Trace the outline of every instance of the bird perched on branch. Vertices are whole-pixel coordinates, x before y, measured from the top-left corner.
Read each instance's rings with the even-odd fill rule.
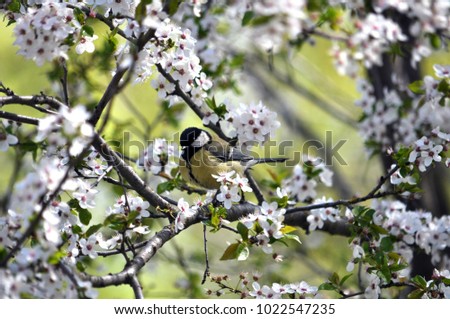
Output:
[[[212,175],[218,175],[233,171],[241,175],[250,167],[260,163],[283,162],[287,160],[286,158],[256,158],[243,153],[237,148],[232,146],[227,142],[217,137],[213,137],[210,133],[202,129],[195,127],[189,127],[184,130],[180,137],[180,144],[182,148],[182,152],[180,160],[180,172],[184,180],[195,185],[208,189],[220,189],[220,184]]]

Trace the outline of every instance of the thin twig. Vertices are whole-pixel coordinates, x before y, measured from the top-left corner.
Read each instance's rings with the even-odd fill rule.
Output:
[[[8,119],[9,120],[19,123],[30,124],[35,125],[39,125],[39,119],[27,116],[20,115],[12,113],[7,112],[0,110],[0,118]],[[0,103],[1,105],[1,100]]]
[[[262,204],[265,200],[264,196],[258,186],[255,180],[248,169],[247,169],[244,174],[248,180],[249,184],[253,191],[255,196],[256,196],[258,203],[258,205],[262,205]]]
[[[206,225],[207,224],[203,224],[203,234],[204,244],[205,262],[205,270],[203,276],[203,277],[201,284],[203,285],[205,283],[206,279],[210,274],[209,267],[209,262],[207,246],[206,226]]]
[[[68,86],[68,71],[66,62],[64,59],[60,59],[62,60],[61,63],[63,70],[63,77],[64,78],[60,79],[63,91],[63,96],[65,104],[69,107],[70,107],[69,101]]]
[[[54,97],[41,94],[40,95],[26,96],[20,96],[16,95],[0,97],[0,107],[4,105],[13,104],[18,104],[30,106],[44,113],[51,114],[56,114],[50,110],[43,108],[38,107],[38,105],[47,105],[53,109],[58,110],[62,107],[67,107],[66,105],[58,100]]]
[[[366,195],[362,197],[358,197],[351,199],[343,200],[339,200],[331,202],[327,202],[323,203],[291,208],[286,210],[286,215],[291,214],[296,212],[307,211],[314,209],[333,207],[344,205],[345,206],[349,206],[372,199],[384,197],[391,195],[395,195],[399,192],[383,192],[377,193],[381,188],[388,178],[389,179],[397,170],[399,166],[395,165],[385,176],[381,177],[379,183]]]

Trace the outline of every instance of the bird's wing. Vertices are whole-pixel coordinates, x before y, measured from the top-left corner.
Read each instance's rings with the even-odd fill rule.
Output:
[[[222,143],[215,141],[210,142],[205,148],[214,156],[221,161],[225,162],[230,161],[234,161],[247,162],[254,159],[252,157],[243,153],[238,149]]]

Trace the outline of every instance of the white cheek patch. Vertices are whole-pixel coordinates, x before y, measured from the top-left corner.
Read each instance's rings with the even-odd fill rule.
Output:
[[[210,142],[210,138],[206,132],[201,132],[201,133],[191,145],[194,147],[202,147]]]

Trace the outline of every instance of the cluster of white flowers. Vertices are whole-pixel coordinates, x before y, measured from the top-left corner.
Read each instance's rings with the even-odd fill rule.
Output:
[[[178,166],[174,160],[177,155],[176,148],[165,139],[161,138],[156,138],[153,143],[150,143],[148,147],[137,161],[137,166],[142,167],[145,171],[149,171],[153,174],[157,175],[163,173],[171,177],[171,170]]]
[[[239,221],[249,229],[255,229],[256,224],[263,231],[256,234],[255,239],[256,245],[260,246],[266,254],[273,254],[273,249],[271,242],[275,239],[280,239],[284,237],[284,233],[282,232],[285,210],[286,209],[278,209],[278,204],[275,202],[269,203],[263,202],[258,213],[249,214],[249,215],[244,217]]]
[[[108,164],[107,166],[106,162],[102,156],[91,146],[90,149],[90,153],[85,157],[84,161],[87,167],[83,167],[82,171],[85,176],[99,176],[105,174],[105,173],[108,168]]]
[[[311,209],[310,213],[307,218],[309,225],[309,232],[317,229],[321,229],[324,225],[324,221],[335,222],[340,219],[339,210],[335,208],[331,207],[325,207],[323,208]],[[314,200],[313,205],[324,204],[322,203],[333,202],[333,199],[331,198],[326,199],[325,195],[324,197]]]
[[[284,191],[286,191],[290,198],[294,198],[298,201],[308,201],[315,198],[317,195],[316,189],[317,185],[317,181],[313,178],[309,178],[305,172],[303,166],[297,164],[293,170],[292,176],[283,180],[282,185]],[[332,180],[333,172],[322,162],[318,159],[312,158],[307,159],[308,166],[310,164],[314,166],[314,170],[320,170],[318,177],[321,182],[328,187],[332,187]]]
[[[251,144],[262,144],[269,139],[276,129],[280,126],[280,122],[276,120],[277,114],[271,111],[260,101],[259,103],[247,105],[242,103],[236,106],[231,103],[226,103],[227,112],[224,119],[220,123],[224,128],[225,133],[230,137],[238,137],[239,143],[240,145]]]
[[[439,129],[432,130],[440,140],[437,144],[434,140],[424,136],[415,142],[414,148],[409,155],[408,161],[418,167],[421,172],[425,172],[430,165],[434,162],[441,162],[443,158],[439,155],[443,152],[445,146],[450,143],[450,134],[444,133],[439,131]]]
[[[335,45],[332,50],[332,55],[335,59],[335,65],[339,73],[354,76],[357,74],[358,68],[355,62],[359,60],[364,62],[365,66],[370,68],[373,65],[381,65],[381,54],[385,52],[389,49],[389,45],[407,39],[397,24],[386,18],[382,15],[383,11],[393,9],[411,18],[413,22],[409,28],[409,33],[416,39],[412,49],[411,60],[411,65],[415,67],[423,58],[428,56],[433,52],[430,43],[430,38],[426,35],[448,31],[450,26],[450,4],[447,0],[425,1],[406,0],[402,1],[392,0],[378,0],[373,3],[377,13],[369,14],[361,21],[356,24],[358,31],[350,37],[350,44],[355,45],[358,49],[352,52]],[[364,1],[334,1],[336,5],[347,5],[348,9],[364,8]]]
[[[175,231],[177,232],[184,229],[186,220],[194,215],[196,211],[199,207],[203,206],[203,203],[199,202],[195,205],[191,207],[189,203],[183,198],[179,198],[178,205],[179,211],[176,218],[175,219]]]
[[[105,10],[108,16],[109,13],[116,14],[120,14],[125,16],[134,14],[135,9],[139,1],[133,0],[123,0],[119,1],[113,0],[84,0],[82,2],[88,5],[92,5],[95,8],[99,8]]]
[[[417,184],[417,182],[414,177],[413,177],[409,175],[403,176],[401,173],[400,169],[398,169],[391,175],[390,180],[391,184],[394,185],[404,184],[415,185]],[[394,169],[395,165],[394,163],[391,167],[391,169]],[[409,168],[411,169],[412,168],[412,164]]]
[[[70,156],[76,156],[80,154],[90,142],[94,134],[94,130],[91,124],[86,122],[90,118],[90,114],[83,105],[71,108],[63,107],[62,106],[58,113],[47,116],[39,121],[38,132],[35,141],[40,142],[46,139],[49,145],[49,153],[57,152],[61,148],[70,145],[69,152]]]
[[[243,288],[250,290],[245,292],[245,296],[250,296],[256,299],[279,299],[283,297],[283,295],[295,295],[295,298],[313,298],[317,295],[318,291],[318,287],[309,285],[307,282],[303,281],[296,283],[292,283],[284,284],[274,283],[270,286],[266,285],[261,285],[259,282],[259,275],[257,274],[252,277],[253,281],[250,285],[250,280],[248,279],[246,274],[241,274],[242,284]],[[247,287],[250,286],[251,290]]]
[[[248,179],[241,176],[234,171],[222,173],[218,175],[212,175],[221,185],[220,190],[215,198],[220,202],[221,202],[226,209],[230,209],[233,203],[238,203],[241,199],[240,192],[252,192],[252,190],[248,183]]]
[[[129,213],[134,211],[138,213],[136,218],[139,219],[145,218],[150,216],[150,212],[147,210],[150,206],[149,202],[148,202],[137,196],[136,197],[130,194],[122,195],[116,202],[113,206],[108,209],[108,215],[117,214],[123,214],[128,215]]]
[[[39,298],[62,297],[77,297],[77,287],[69,283],[69,278],[48,262],[49,258],[61,249],[64,235],[75,243],[69,245],[66,260],[74,264],[74,258],[79,255],[79,247],[83,254],[87,255],[88,242],[83,247],[83,242],[77,243],[78,235],[72,234],[73,226],[83,226],[68,204],[55,198],[46,207],[42,208],[42,201],[49,200],[48,196],[57,190],[73,192],[73,196],[80,201],[80,206],[89,207],[93,204],[93,195],[83,181],[74,179],[69,176],[63,183],[66,167],[62,160],[57,157],[43,157],[32,171],[26,175],[24,179],[17,183],[12,193],[7,216],[0,218],[0,241],[3,247],[8,248],[14,247],[17,241],[30,226],[38,213],[42,213],[41,226],[35,228],[35,239],[46,244],[20,248],[16,257],[6,270],[2,270],[0,274],[3,283],[0,287],[0,297],[14,298],[26,294]],[[85,287],[88,294],[93,296],[90,285],[79,281],[78,288]],[[38,272],[41,280],[33,280]],[[45,273],[38,270],[46,269]]]
[[[24,248],[17,257],[20,261],[20,265],[17,265],[16,269],[0,269],[0,298],[4,299],[8,298],[13,299],[18,299],[31,296],[41,299],[71,299],[80,297],[80,291],[86,298],[97,298],[97,292],[92,289],[92,283],[88,281],[83,281],[76,276],[69,278],[59,267],[43,262],[49,256],[40,250],[33,248]],[[38,276],[38,280],[34,279]]]
[[[154,36],[139,53],[134,69],[135,77],[135,82],[145,82],[153,73],[156,65],[160,65],[178,84],[181,90],[192,98],[193,102],[199,106],[202,105],[207,95],[207,91],[212,87],[212,81],[206,77],[200,64],[200,60],[195,51],[195,46],[197,41],[191,34],[190,29],[183,29],[170,21],[164,12],[161,1],[154,1],[145,7],[149,16],[139,25],[137,21],[129,19],[122,21],[127,23],[124,30],[126,35],[137,37],[140,33],[148,31],[151,27],[155,29]],[[151,81],[152,87],[156,89],[160,98],[168,101],[172,105],[180,101],[179,96],[174,94],[175,84],[167,80],[161,73],[156,78]],[[127,54],[130,51],[128,45],[118,52]],[[127,57],[123,63],[130,63]]]
[[[432,50],[429,44],[429,38],[425,35],[430,34],[438,34],[440,32],[449,30],[450,24],[450,2],[446,0],[426,1],[405,0],[401,1],[391,0],[387,1],[383,0],[378,0],[374,3],[377,10],[381,11],[385,10],[394,9],[403,14],[404,14],[413,19],[414,23],[410,25],[409,30],[410,34],[418,39],[413,48],[411,64],[415,66],[422,58],[430,55]]]
[[[441,253],[448,247],[450,247],[450,217],[445,215],[439,218],[433,217],[431,213],[414,211],[407,210],[406,205],[398,201],[391,202],[387,201],[380,201],[375,206],[376,212],[373,217],[374,223],[389,231],[390,234],[400,239],[410,246],[414,244],[423,249],[426,254],[431,255],[433,264],[437,265],[442,259]],[[402,254],[408,262],[412,257],[412,253],[411,248],[402,247]],[[372,244],[377,245],[377,243]]]
[[[295,40],[302,33],[303,29],[311,26],[312,24],[309,20],[306,10],[307,1],[301,0],[294,1],[288,0],[283,0],[279,1],[273,0],[259,0],[255,1],[246,1],[247,4],[254,13],[256,17],[272,17],[267,23],[263,23],[254,27],[252,31],[256,44],[263,50],[274,52],[279,52],[286,45],[288,40]]]
[[[374,65],[378,66],[382,65],[382,54],[388,51],[391,45],[398,42],[406,41],[407,37],[403,34],[401,29],[398,24],[380,14],[370,13],[363,20],[355,22],[356,31],[349,39],[349,46],[343,47],[336,44],[332,46],[331,55],[334,59],[334,63],[337,70],[340,74],[355,77],[358,70],[357,62],[363,62],[365,67],[370,68]]]
[[[35,61],[37,65],[41,65],[45,62],[60,57],[67,58],[68,45],[63,43],[70,37],[77,35],[81,29],[81,25],[76,21],[73,10],[68,8],[66,3],[62,3],[53,1],[45,1],[45,4],[38,8],[28,7],[24,14],[15,14],[16,24],[14,30],[15,40],[14,44],[20,47],[18,53],[26,57]]]
[[[435,79],[430,76],[425,76],[423,82],[424,96],[413,96],[406,86],[393,79],[398,88],[395,90],[385,90],[383,99],[377,100],[374,94],[373,86],[365,80],[358,78],[357,85],[357,89],[361,94],[361,98],[354,103],[362,109],[364,114],[359,125],[360,132],[366,141],[370,141],[378,143],[384,151],[393,146],[396,150],[402,145],[411,145],[420,138],[419,132],[425,127],[435,128],[439,127],[437,134],[444,137],[446,132],[450,132],[450,108],[439,105],[442,100],[447,106],[450,99],[446,99],[443,92],[438,91],[439,80]],[[436,76],[445,80],[449,79],[449,66],[434,65],[434,68]],[[397,125],[398,129],[394,132],[394,139],[399,142],[395,145],[392,145],[392,140],[389,139],[387,130],[389,125]],[[407,96],[407,98],[412,100],[410,109],[406,113],[401,111],[405,105],[401,96]]]

